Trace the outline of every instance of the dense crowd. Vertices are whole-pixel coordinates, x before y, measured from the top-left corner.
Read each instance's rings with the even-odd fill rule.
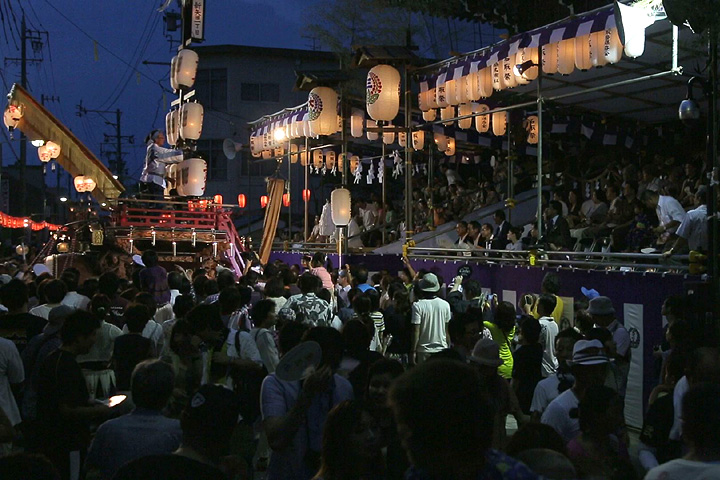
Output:
[[[609,298],[587,289],[574,307],[575,318],[567,318],[556,275],[548,273],[536,293],[527,293],[516,306],[484,292],[477,281],[458,276],[447,284],[432,271],[415,271],[406,259],[403,271],[370,273],[363,265],[347,265],[335,270],[320,252],[294,266],[278,261],[261,266],[251,252],[244,253],[247,267],[239,279],[227,268],[167,271],[149,249],[126,279],[109,272],[80,282],[78,271],[70,266],[53,279],[50,273],[2,266],[0,298],[4,312],[0,318],[0,479],[236,479],[264,475],[269,479],[524,479],[547,478],[671,479],[720,478],[720,358],[716,349],[700,347],[685,317],[686,297],[669,297],[663,305],[668,341],[657,349],[659,382],[649,398],[645,427],[632,446],[622,413],[631,361],[630,337]],[[281,369],[285,355],[302,368],[301,380],[285,379]],[[317,362],[296,354],[306,346],[320,349]]]

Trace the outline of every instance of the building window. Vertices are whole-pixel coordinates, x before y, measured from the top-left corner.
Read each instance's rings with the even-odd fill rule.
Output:
[[[200,103],[207,109],[222,111],[227,111],[227,69],[223,68],[217,68],[215,69],[198,69],[196,76],[195,89],[195,96]]]
[[[251,102],[267,102],[278,103],[280,99],[280,91],[279,84],[271,83],[241,83],[241,100]]]
[[[222,147],[223,140],[211,139],[207,140],[198,140],[197,145],[197,151],[203,159],[207,162],[208,168],[208,181],[226,181],[228,178],[228,171],[227,160]]]

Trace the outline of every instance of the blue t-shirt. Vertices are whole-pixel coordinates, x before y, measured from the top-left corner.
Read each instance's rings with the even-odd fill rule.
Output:
[[[320,453],[322,442],[322,432],[325,420],[332,407],[344,401],[353,399],[353,390],[349,381],[335,373],[333,377],[333,384],[329,392],[316,395],[307,412],[307,421],[302,424],[290,445],[284,450],[272,452],[267,472],[267,479],[302,480],[311,478],[316,472],[308,472],[304,467],[303,460],[308,448]],[[301,388],[301,381],[290,382],[279,380],[274,373],[269,375],[264,379],[261,392],[261,410],[263,420],[272,417],[281,417],[287,415],[296,402]]]

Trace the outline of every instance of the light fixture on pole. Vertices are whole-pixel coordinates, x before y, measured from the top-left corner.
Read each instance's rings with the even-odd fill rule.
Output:
[[[700,78],[694,76],[687,82],[687,93],[686,98],[680,104],[678,112],[680,120],[687,124],[689,124],[700,118],[700,108],[698,104],[693,98],[692,89],[694,82]]]

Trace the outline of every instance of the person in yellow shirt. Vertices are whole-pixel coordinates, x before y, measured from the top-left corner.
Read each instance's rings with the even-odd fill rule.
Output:
[[[560,288],[559,278],[558,278],[557,274],[550,272],[545,275],[542,282],[541,289],[541,293],[554,295],[556,301],[556,305],[551,315],[557,324],[560,325],[562,319],[564,306],[561,298],[557,294]],[[538,296],[534,296],[532,304],[526,304],[523,306],[527,314],[531,314],[534,318],[539,319],[541,315],[537,311],[537,304]]]
[[[498,344],[500,358],[503,362],[498,368],[498,374],[505,379],[512,379],[513,359],[511,347],[511,342],[515,335],[516,323],[516,313],[515,306],[509,302],[501,302],[497,307],[495,312],[493,321],[484,321],[484,326],[490,330],[493,340]]]

